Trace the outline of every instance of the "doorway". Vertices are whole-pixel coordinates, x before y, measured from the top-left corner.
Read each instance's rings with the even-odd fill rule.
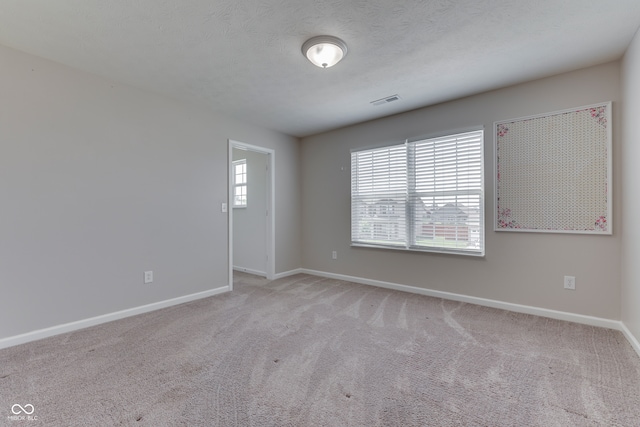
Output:
[[[275,272],[274,217],[274,150],[269,149],[232,140],[229,140],[229,160],[228,164],[229,176],[228,217],[229,231],[229,286],[233,290],[233,275],[235,270],[263,276],[272,281]]]

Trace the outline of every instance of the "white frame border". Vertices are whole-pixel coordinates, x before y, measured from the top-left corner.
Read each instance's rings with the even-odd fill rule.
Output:
[[[514,232],[537,233],[570,234],[607,235],[613,235],[613,214],[612,210],[613,188],[613,176],[612,169],[613,165],[612,140],[612,130],[613,126],[612,115],[612,101],[598,103],[533,115],[498,121],[495,121],[493,125],[493,194],[493,230],[497,232]],[[606,232],[602,232],[582,230],[551,230],[503,228],[498,228],[498,214],[497,210],[498,198],[498,189],[497,170],[498,166],[497,137],[497,128],[499,124],[511,123],[515,121],[520,121],[568,113],[601,106],[606,106],[607,130],[607,216],[608,228]]]

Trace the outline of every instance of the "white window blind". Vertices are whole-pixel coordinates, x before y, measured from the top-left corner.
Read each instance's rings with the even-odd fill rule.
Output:
[[[376,149],[353,152],[351,157],[352,233],[352,244],[416,250],[478,255],[484,255],[483,143],[483,130],[421,140],[407,141],[403,144]]]
[[[397,246],[404,246],[406,241],[406,202],[407,180],[406,145],[401,145],[379,149],[352,153],[352,226],[352,242]]]

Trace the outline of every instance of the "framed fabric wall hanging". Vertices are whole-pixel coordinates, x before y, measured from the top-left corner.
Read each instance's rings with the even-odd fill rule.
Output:
[[[612,235],[612,206],[611,193],[612,171],[612,139],[611,102],[608,102],[538,115],[494,122],[495,183],[494,230],[502,231],[597,234]]]

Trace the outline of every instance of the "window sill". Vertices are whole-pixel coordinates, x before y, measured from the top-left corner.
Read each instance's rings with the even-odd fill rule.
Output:
[[[433,253],[441,254],[456,255],[469,256],[479,258],[485,258],[485,252],[457,250],[441,248],[410,247],[389,245],[383,245],[362,243],[352,242],[350,246],[353,247],[358,247],[376,249],[386,249],[410,252]]]

